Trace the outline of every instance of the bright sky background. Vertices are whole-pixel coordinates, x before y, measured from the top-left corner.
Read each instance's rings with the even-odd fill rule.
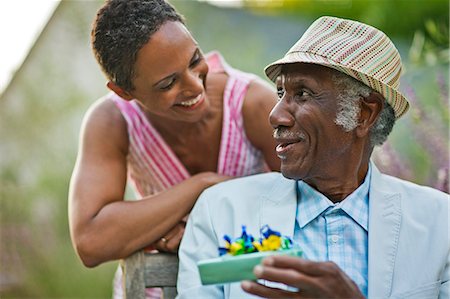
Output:
[[[1,42],[0,55],[0,94],[9,82],[15,71],[20,66],[34,42],[46,23],[51,14],[59,2],[58,0],[0,0],[0,38]]]
[[[10,81],[14,73],[20,66],[51,15],[59,2],[59,0],[0,0],[0,38],[1,42],[0,53],[0,95]],[[213,2],[218,5],[229,6],[235,6],[239,4],[240,0],[199,0],[204,1]]]

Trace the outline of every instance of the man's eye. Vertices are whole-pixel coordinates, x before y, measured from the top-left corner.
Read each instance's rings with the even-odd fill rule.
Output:
[[[298,101],[306,101],[311,95],[311,93],[305,90],[300,90],[299,92],[295,94],[295,100]]]
[[[277,94],[279,99],[281,99],[284,95],[285,92],[284,91],[282,88],[277,88]]]
[[[297,94],[298,97],[306,97],[311,96],[311,93],[305,90],[300,90]]]

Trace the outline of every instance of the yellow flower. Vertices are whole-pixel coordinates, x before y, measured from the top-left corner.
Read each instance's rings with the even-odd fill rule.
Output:
[[[229,252],[231,255],[235,255],[241,253],[239,252],[243,250],[243,246],[240,244],[235,242],[231,244],[229,248]]]
[[[276,250],[280,249],[281,245],[281,237],[274,235],[270,235],[266,240],[265,238],[262,242],[263,251],[269,251]]]

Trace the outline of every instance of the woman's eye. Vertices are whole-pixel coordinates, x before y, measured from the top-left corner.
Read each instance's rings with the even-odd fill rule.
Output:
[[[174,85],[175,81],[175,79],[173,78],[169,80],[168,81],[163,83],[160,87],[161,90],[168,90]]]
[[[194,58],[195,59],[191,62],[190,66],[192,67],[195,67],[197,65],[203,60],[203,56],[201,54],[197,54]]]

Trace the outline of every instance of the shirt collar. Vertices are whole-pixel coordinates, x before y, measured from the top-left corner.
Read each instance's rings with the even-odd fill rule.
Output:
[[[369,192],[371,176],[371,166],[369,162],[369,168],[363,183],[354,191],[341,202],[336,204],[332,202],[325,196],[313,188],[303,181],[298,181],[297,184],[298,199],[297,212],[297,220],[301,229],[329,208],[340,208],[352,218],[356,222],[367,231],[368,227],[369,201]]]
[[[297,184],[298,195],[297,216],[297,220],[301,229],[305,226],[310,222],[316,218],[322,213],[329,208],[333,206],[333,203],[325,196],[313,188],[303,181],[298,181]]]
[[[371,177],[371,173],[372,173],[370,164],[364,181],[359,187],[340,203],[340,208],[344,211],[356,222],[365,230],[368,231],[369,207],[369,193]]]

